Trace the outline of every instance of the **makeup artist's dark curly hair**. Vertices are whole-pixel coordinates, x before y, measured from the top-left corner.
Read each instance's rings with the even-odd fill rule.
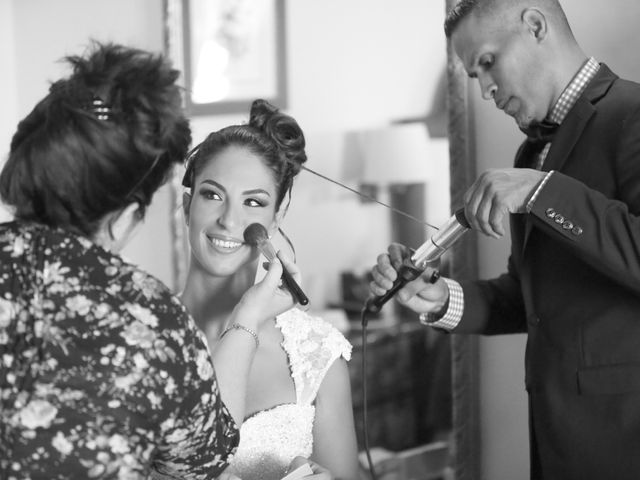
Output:
[[[228,147],[235,146],[245,147],[261,158],[272,171],[276,185],[277,191],[276,208],[279,208],[287,193],[291,191],[294,177],[299,173],[302,165],[307,159],[305,151],[305,140],[303,132],[294,118],[281,112],[275,107],[265,100],[255,100],[251,106],[249,123],[244,125],[235,125],[229,126],[208,135],[204,141],[193,149],[187,160],[187,168],[183,182],[184,187],[192,187],[195,178],[207,161]]]
[[[179,74],[163,56],[124,46],[94,42],[85,55],[64,58],[72,67],[71,75],[52,84],[49,92],[19,124],[11,143],[9,157],[0,176],[0,196],[4,202],[13,206],[17,218],[69,229],[87,236],[94,235],[104,216],[137,202],[142,217],[154,193],[167,179],[174,164],[181,163],[186,155],[191,139],[190,129],[181,105],[180,88],[175,84]]]

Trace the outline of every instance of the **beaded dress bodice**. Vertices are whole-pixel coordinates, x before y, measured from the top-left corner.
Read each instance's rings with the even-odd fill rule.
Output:
[[[312,432],[315,413],[314,401],[324,377],[333,362],[341,356],[349,361],[351,354],[351,345],[339,331],[321,318],[313,317],[302,311],[294,308],[277,317],[276,325],[281,331],[283,338],[282,346],[288,357],[291,374],[295,385],[296,403],[278,405],[258,412],[245,419],[240,431],[240,443],[238,449],[231,462],[230,471],[244,480],[277,480],[283,477],[291,461],[297,456],[310,457],[314,443]]]

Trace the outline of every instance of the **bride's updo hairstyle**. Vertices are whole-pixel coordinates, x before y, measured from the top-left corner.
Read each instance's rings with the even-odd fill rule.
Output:
[[[291,191],[294,177],[299,173],[302,165],[307,159],[305,151],[305,141],[303,133],[295,119],[288,115],[281,112],[265,100],[255,100],[251,105],[249,124],[229,126],[208,135],[204,141],[193,149],[187,158],[185,175],[183,181],[184,187],[192,187],[196,177],[209,160],[225,149],[233,146],[240,147],[245,147],[261,159],[272,171],[277,191],[276,208],[278,209],[287,193]]]

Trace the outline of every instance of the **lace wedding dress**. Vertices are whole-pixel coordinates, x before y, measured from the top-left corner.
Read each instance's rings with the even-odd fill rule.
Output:
[[[335,360],[341,356],[348,360],[351,356],[351,345],[339,331],[321,318],[313,317],[302,311],[294,308],[277,317],[276,324],[283,336],[282,346],[287,354],[296,394],[296,403],[278,405],[258,412],[245,419],[240,431],[240,444],[228,470],[244,480],[277,480],[283,477],[291,461],[297,456],[309,457],[312,453],[313,441],[312,431],[315,414],[314,401],[324,376]]]

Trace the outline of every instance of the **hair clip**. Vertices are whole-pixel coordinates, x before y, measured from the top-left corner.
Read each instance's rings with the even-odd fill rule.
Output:
[[[112,112],[111,107],[106,104],[100,97],[94,96],[90,104],[86,109],[90,112],[99,120],[105,121],[110,120],[111,112]]]

